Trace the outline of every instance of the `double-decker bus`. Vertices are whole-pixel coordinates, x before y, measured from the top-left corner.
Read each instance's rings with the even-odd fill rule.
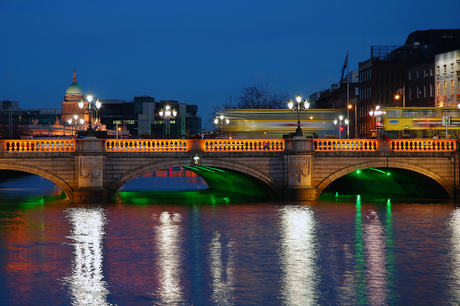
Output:
[[[293,135],[296,131],[298,118],[298,113],[287,109],[235,109],[223,111],[223,115],[229,119],[229,124],[222,127],[224,132],[231,134],[232,137],[239,138],[268,138],[272,139],[289,137],[289,134]],[[334,119],[336,119],[341,115],[346,116],[346,111],[335,109],[311,109],[300,112],[300,120],[303,137],[308,138],[339,138],[339,127],[334,125]],[[346,130],[341,132],[342,137],[346,137]]]
[[[382,117],[382,127],[389,138],[446,138],[446,126],[442,124],[442,120],[443,116],[451,116],[451,125],[447,125],[447,138],[457,138],[460,134],[460,109],[453,107],[446,107],[442,108],[436,107],[388,107],[383,109],[384,113]]]

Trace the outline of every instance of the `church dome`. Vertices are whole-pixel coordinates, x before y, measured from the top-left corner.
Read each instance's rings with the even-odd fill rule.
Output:
[[[66,91],[66,94],[84,94],[82,89],[81,89],[80,85],[79,85],[75,82],[68,86],[68,87]]]
[[[76,74],[76,69],[74,69],[73,76],[73,83],[70,85],[68,87],[66,91],[66,95],[69,94],[84,94],[82,89],[81,88],[77,83]]]

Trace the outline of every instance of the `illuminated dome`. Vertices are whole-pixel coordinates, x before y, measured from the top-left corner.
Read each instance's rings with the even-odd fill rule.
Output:
[[[66,94],[84,94],[83,91],[79,85],[77,84],[76,73],[75,69],[74,68],[73,79],[73,83],[67,87]]]
[[[79,85],[75,82],[68,86],[68,87],[66,91],[66,94],[83,94],[83,90],[81,89],[80,85]]]

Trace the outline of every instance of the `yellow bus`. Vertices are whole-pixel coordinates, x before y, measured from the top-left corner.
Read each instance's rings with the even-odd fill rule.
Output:
[[[446,138],[446,126],[442,124],[442,116],[451,116],[451,125],[447,126],[447,138],[457,138],[460,134],[460,108],[446,107],[441,108],[437,107],[388,107],[381,109],[385,112],[382,117],[382,127],[387,137],[392,138]]]
[[[223,127],[223,132],[231,134],[232,137],[243,138],[268,138],[273,139],[286,137],[290,134],[295,133],[297,126],[298,114],[288,109],[235,109],[231,110],[225,110],[221,113],[229,119],[229,124]],[[300,112],[300,120],[303,137],[308,138],[339,138],[339,127],[334,125],[334,120],[340,116],[346,116],[346,111],[335,109],[311,109]],[[346,130],[341,132],[341,137],[346,138]]]

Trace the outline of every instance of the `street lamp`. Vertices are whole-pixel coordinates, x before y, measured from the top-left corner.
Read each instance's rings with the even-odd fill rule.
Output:
[[[397,90],[396,92],[395,99],[398,100],[402,97],[402,106],[405,107],[405,86],[403,86],[403,87]]]
[[[339,138],[343,138],[341,136],[342,131],[344,131],[346,125],[347,127],[349,122],[347,118],[344,119],[344,118],[341,114],[338,119],[334,119],[334,124],[339,127]]]
[[[87,133],[87,136],[92,136],[93,130],[92,125],[93,119],[92,112],[96,110],[96,123],[97,121],[97,117],[98,111],[101,107],[102,105],[99,99],[97,99],[93,106],[93,97],[90,92],[86,98],[88,105],[86,108],[82,99],[78,104],[79,108],[84,111],[84,110],[88,110],[89,117]]]
[[[300,113],[303,111],[307,111],[310,105],[306,99],[304,100],[303,105],[301,103],[302,99],[299,93],[298,94],[296,98],[297,105],[295,106],[294,107],[294,103],[291,99],[288,103],[288,108],[292,111],[296,111],[298,115],[297,127],[295,135],[297,137],[301,137],[303,136],[301,127],[300,118]]]
[[[351,99],[349,104],[348,105],[348,114],[350,109],[354,108],[354,138],[358,138],[357,127],[358,126],[357,119],[357,112],[358,102],[357,98],[353,98],[355,99]],[[349,127],[348,130],[349,132]],[[348,117],[350,117],[349,115]]]
[[[221,115],[219,116],[214,119],[214,123],[217,125],[228,125],[230,121],[229,120],[228,118],[223,116],[224,115]]]
[[[216,116],[216,118],[214,120],[215,125],[218,126],[223,127],[221,126],[227,125],[231,122],[230,121],[228,117],[225,117],[222,115],[218,116]]]
[[[177,112],[174,108],[171,112],[171,109],[169,105],[166,105],[165,108],[164,112],[163,109],[160,109],[159,116],[163,119],[165,119],[166,127],[166,135],[170,135],[170,121],[171,117],[173,119],[177,116]]]
[[[71,119],[73,118],[69,118],[67,121],[70,126],[75,126],[75,133],[76,131],[76,127],[78,124],[83,125],[84,123],[84,119],[82,118],[78,119],[78,115],[74,114],[76,115],[73,115],[74,120]],[[72,127],[72,131],[73,133],[73,129]]]
[[[375,118],[376,124],[375,122],[377,133],[377,138],[381,138],[381,129],[382,127],[381,116],[385,114],[386,112],[382,110],[381,109],[379,105],[377,105],[374,110],[369,111],[369,114],[370,116]]]

